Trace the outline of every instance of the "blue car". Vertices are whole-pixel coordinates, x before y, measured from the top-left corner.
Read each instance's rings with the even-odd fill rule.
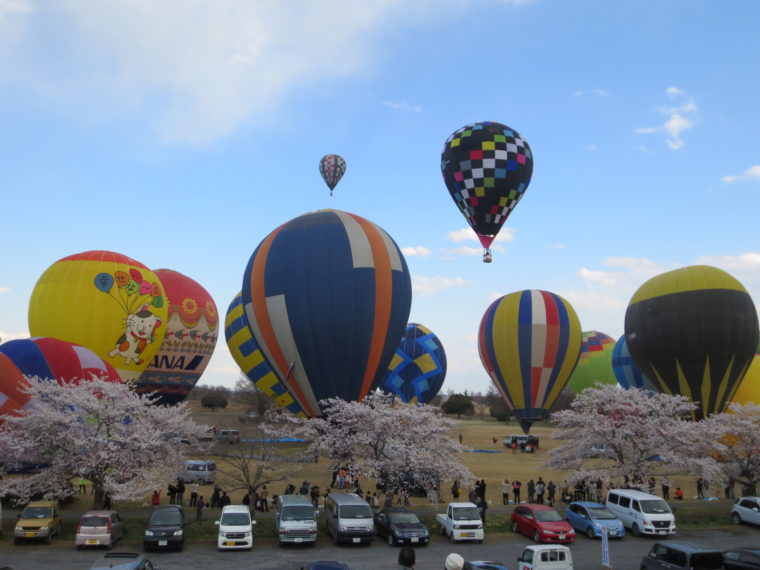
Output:
[[[568,505],[565,514],[565,518],[577,532],[585,534],[590,538],[601,538],[603,530],[603,528],[607,528],[609,538],[622,538],[625,534],[625,529],[622,522],[609,510],[601,504],[594,502],[573,502]]]

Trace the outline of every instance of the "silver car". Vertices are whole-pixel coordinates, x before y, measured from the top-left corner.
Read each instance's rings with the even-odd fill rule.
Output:
[[[756,525],[760,525],[760,497],[741,497],[736,501],[731,510],[731,517],[734,523],[737,524],[748,523]]]
[[[94,510],[87,512],[81,517],[76,531],[75,542],[76,547],[80,549],[86,546],[105,546],[110,548],[115,542],[123,536],[124,531],[122,519],[116,511],[104,510]]]

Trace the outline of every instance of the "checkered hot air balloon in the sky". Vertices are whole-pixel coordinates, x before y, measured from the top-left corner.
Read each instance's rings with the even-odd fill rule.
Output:
[[[479,122],[462,127],[449,136],[445,143],[441,158],[441,169],[445,183],[453,200],[477,235],[484,249],[484,262],[491,262],[490,246],[509,215],[523,196],[530,182],[533,169],[533,156],[529,145],[517,131],[497,122]]]
[[[346,170],[346,162],[342,157],[336,154],[327,154],[320,160],[319,167],[320,173],[328,187],[330,188],[330,195],[343,176]]]

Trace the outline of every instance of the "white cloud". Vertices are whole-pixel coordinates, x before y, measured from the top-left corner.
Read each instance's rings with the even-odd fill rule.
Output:
[[[423,107],[419,106],[414,106],[404,102],[382,101],[382,104],[395,110],[401,110],[417,112],[421,112]]]
[[[617,279],[613,273],[601,271],[595,271],[585,268],[581,268],[578,272],[578,276],[582,281],[599,283],[605,285],[614,285],[617,283]]]
[[[603,89],[594,88],[592,89],[582,90],[578,90],[574,92],[574,96],[595,95],[595,96],[606,97],[609,92]]]
[[[432,253],[431,250],[426,247],[422,246],[412,246],[401,248],[402,253],[406,256],[428,257]]]
[[[6,287],[0,286],[0,294],[2,294],[10,292],[10,288]]]
[[[29,14],[33,12],[34,8],[30,2],[26,0],[0,0],[0,23],[1,23],[15,15],[22,14]]]
[[[441,251],[444,255],[449,256],[479,256],[483,255],[483,249],[466,246],[462,246],[455,248],[442,248]]]
[[[469,284],[465,279],[457,277],[456,278],[444,277],[425,277],[417,275],[412,275],[412,290],[417,294],[423,297],[429,297],[439,291],[457,287],[461,287]]]
[[[0,330],[0,342],[5,342],[18,339],[26,339],[31,337],[28,331],[16,332],[12,332],[4,331]]]
[[[728,184],[739,181],[756,181],[760,182],[760,165],[754,165],[747,169],[741,174],[737,175],[729,175],[722,177],[723,183]]]
[[[594,144],[589,144],[584,147],[584,150],[589,151],[595,151],[599,148]]]
[[[447,234],[448,239],[456,243],[467,241],[479,242],[478,236],[472,228],[468,227],[453,231],[452,231]],[[494,243],[500,243],[510,242],[514,240],[516,232],[516,228],[511,228],[504,225],[494,239]]]
[[[565,248],[565,244],[559,243],[555,244],[545,246],[547,250],[548,249],[563,249]]]
[[[755,251],[733,256],[732,255],[702,256],[697,258],[696,263],[715,266],[726,271],[739,280],[743,284],[748,287],[755,284],[760,284],[760,251]]]
[[[682,133],[694,127],[694,121],[685,115],[697,112],[697,105],[693,99],[689,99],[674,107],[657,107],[656,109],[659,113],[669,116],[662,125],[651,127],[638,127],[633,130],[640,134],[650,134],[664,131],[670,137],[666,139],[666,143],[671,150],[677,150],[683,147],[685,143],[682,137]],[[666,89],[666,94],[672,99],[685,97],[686,93],[682,90],[675,87],[670,87]]]

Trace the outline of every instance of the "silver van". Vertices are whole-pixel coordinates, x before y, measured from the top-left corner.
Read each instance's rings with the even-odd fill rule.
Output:
[[[206,460],[186,460],[183,473],[181,476],[184,482],[189,483],[210,484],[215,482],[216,478],[216,465],[214,461]]]
[[[276,524],[278,536],[278,546],[287,543],[314,543],[318,536],[317,517],[319,513],[314,507],[308,496],[304,495],[289,494],[279,497],[276,518]]]
[[[631,489],[615,489],[608,492],[606,502],[606,506],[616,517],[622,521],[624,526],[630,529],[635,537],[643,534],[653,536],[675,534],[676,530],[675,518],[668,504],[658,496]]]
[[[343,542],[359,544],[370,544],[375,536],[375,529],[372,510],[367,502],[361,497],[353,493],[331,493],[325,500],[325,513],[328,531],[337,545]]]

